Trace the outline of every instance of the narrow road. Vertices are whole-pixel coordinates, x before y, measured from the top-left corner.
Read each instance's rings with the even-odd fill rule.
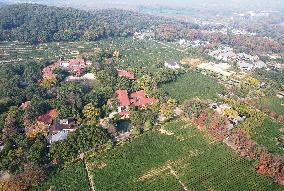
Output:
[[[182,182],[176,172],[172,167],[173,166],[169,165],[167,166],[173,176],[176,178],[183,188],[184,191],[189,191],[189,190],[186,185]]]
[[[93,176],[91,172],[90,174],[90,171],[88,167],[88,162],[87,164],[86,160],[83,159],[84,165],[85,165],[85,169],[87,173],[89,183],[90,187],[90,189],[91,191],[95,191],[95,185],[93,180]]]

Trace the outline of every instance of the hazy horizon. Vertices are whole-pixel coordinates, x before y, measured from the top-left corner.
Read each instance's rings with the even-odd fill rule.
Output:
[[[176,8],[182,8],[205,9],[220,10],[224,9],[237,11],[238,10],[284,10],[284,1],[280,0],[249,0],[251,1],[243,0],[183,0],[173,0],[165,2],[164,0],[135,0],[137,1],[129,0],[97,0],[93,1],[87,0],[82,0],[79,2],[75,0],[58,0],[60,1],[50,0],[0,0],[0,2],[7,3],[23,3],[21,2],[34,3],[49,4],[61,6],[70,6],[76,8],[90,9],[97,8],[132,8],[134,9],[140,6],[149,6],[153,7],[157,6],[160,7],[162,6]]]

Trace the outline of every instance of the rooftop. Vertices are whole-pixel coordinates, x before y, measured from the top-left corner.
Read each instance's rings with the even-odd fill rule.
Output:
[[[120,106],[129,106],[130,104],[129,97],[128,99],[128,94],[126,90],[117,90],[116,92],[118,101]]]
[[[37,120],[44,123],[49,124],[51,124],[53,121],[58,115],[58,113],[56,109],[52,109],[50,110],[46,113],[38,117]]]
[[[125,77],[131,80],[134,80],[135,78],[134,73],[130,72],[131,71],[121,70],[117,70],[118,72],[118,76],[121,77]]]
[[[178,65],[178,61],[174,60],[168,60],[165,62],[169,65],[174,66]]]
[[[148,98],[147,99],[146,94],[144,90],[140,90],[140,91],[135,92],[131,94],[131,98],[130,101],[133,105],[138,106],[150,105],[158,102],[159,101],[155,98]]]

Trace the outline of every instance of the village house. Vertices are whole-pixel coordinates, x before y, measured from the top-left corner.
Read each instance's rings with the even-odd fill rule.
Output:
[[[266,63],[262,62],[264,61],[259,60],[253,63],[255,69],[259,69],[264,68],[266,67]]]
[[[69,75],[71,76],[66,77],[65,81],[69,81],[84,80],[92,80],[96,79],[95,75],[92,73],[87,73],[83,75],[78,77],[79,76],[75,76]]]
[[[280,91],[282,92],[278,92],[276,95],[278,98],[283,99],[284,97],[284,91]]]
[[[209,106],[216,112],[226,117],[227,117],[227,118],[230,123],[228,125],[228,129],[230,130],[236,127],[239,123],[240,122],[245,120],[246,118],[246,116],[238,113],[237,114],[236,116],[225,116],[227,115],[225,111],[231,109],[231,106],[227,104],[220,104],[214,103]]]
[[[234,53],[232,48],[228,47],[222,47],[216,50],[212,51],[211,50],[208,54],[208,55],[213,57],[218,60],[228,61],[234,59],[236,59],[237,55]]]
[[[148,98],[144,90],[136,91],[138,92],[131,93],[130,97],[129,99],[128,92],[125,90],[117,90],[116,92],[117,96],[118,106],[118,112],[121,117],[125,118],[129,118],[129,106],[132,105],[140,108],[144,108],[148,105],[151,105],[159,102],[158,101],[156,98]]]
[[[116,91],[118,103],[118,112],[121,117],[128,118],[129,116],[129,110],[130,102],[127,91],[125,90],[118,90]]]
[[[153,33],[151,30],[142,30],[144,31],[136,32],[134,33],[133,38],[134,39],[140,40],[144,40],[145,38],[150,39],[151,39],[154,34]]]
[[[153,104],[158,103],[158,100],[154,98],[148,98],[147,99],[146,94],[144,90],[140,90],[140,91],[135,92],[131,94],[130,103],[135,106],[143,108],[144,107],[148,105],[152,105]]]
[[[54,64],[49,65],[44,68],[43,67],[42,74],[43,78],[51,78],[55,77],[55,74],[53,72],[55,69],[59,67],[58,63],[54,63]]]
[[[53,123],[53,121],[58,115],[58,113],[56,109],[52,109],[48,111],[44,114],[37,117],[37,121],[41,122],[49,126]]]
[[[60,61],[59,65],[60,65],[61,68],[65,69],[71,73],[75,74],[77,76],[81,76],[92,63],[90,61],[86,61],[85,59],[78,57],[75,59],[74,59],[67,61]]]
[[[74,132],[78,127],[78,126],[76,123],[74,118],[73,117],[69,117],[69,118],[61,120],[55,120],[51,126],[49,130],[49,133],[47,139],[49,143],[49,144],[66,139],[68,135],[70,132]]]
[[[270,54],[272,55],[268,54],[267,56],[272,59],[276,60],[277,59],[281,59],[282,58],[281,55],[275,54]]]
[[[173,60],[169,60],[165,62],[164,65],[166,67],[172,69],[180,69],[181,67],[179,63],[177,62],[179,61]]]
[[[259,60],[259,58],[256,54],[256,56],[254,56],[244,53],[240,53],[237,55],[239,60],[248,61],[255,62]]]
[[[272,62],[270,63],[268,64],[270,65],[268,65],[270,69],[277,71],[281,70],[281,68],[284,69],[284,64]]]
[[[250,71],[253,69],[253,65],[247,62],[243,61],[239,61],[237,64],[238,66],[241,70]]]
[[[71,73],[76,75],[77,77],[82,75],[85,71],[86,73],[87,68],[92,65],[92,62],[86,60],[79,56],[78,55],[76,59],[72,59],[68,61],[61,60],[43,68],[42,72],[43,74],[43,78],[46,78],[55,77],[55,74],[52,72],[57,68],[61,68]]]
[[[125,77],[129,79],[130,80],[135,80],[135,78],[134,73],[129,71],[123,70],[117,70],[119,78],[120,77]]]
[[[38,117],[36,121],[41,122],[48,126],[49,129],[47,137],[48,142],[51,144],[58,141],[63,140],[67,138],[68,133],[75,131],[78,127],[78,126],[76,123],[74,118],[70,117],[69,118],[60,120],[56,119],[58,117],[58,113],[56,109],[52,109],[50,110],[44,114]]]

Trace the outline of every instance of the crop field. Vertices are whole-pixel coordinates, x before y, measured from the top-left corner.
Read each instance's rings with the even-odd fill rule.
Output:
[[[187,49],[185,50],[179,49],[171,43],[162,42],[151,40],[135,40],[129,37],[130,38],[116,38],[108,39],[92,42],[62,42],[48,43],[37,45],[32,45],[16,42],[0,42],[0,55],[2,58],[0,63],[18,63],[29,59],[40,60],[47,59],[52,60],[56,60],[62,57],[67,58],[65,59],[73,58],[81,52],[94,53],[97,48],[104,50],[108,50],[112,51],[119,50],[121,55],[121,60],[119,67],[123,68],[134,67],[143,68],[149,71],[156,69],[158,65],[163,65],[165,61],[171,59],[179,60],[196,55],[194,49]]]
[[[284,128],[283,124],[280,124],[276,122],[273,122],[271,119],[267,118],[264,121],[263,125],[254,129],[254,130],[252,133],[252,138],[259,144],[263,145],[271,152],[277,154],[284,155],[284,149],[279,145],[278,144],[277,138],[284,134],[279,130],[282,128]]]
[[[37,187],[30,189],[30,191],[45,191],[52,187],[54,191],[85,191],[89,190],[89,186],[88,181],[87,174],[84,168],[84,164],[81,162],[77,163],[72,165],[74,166],[68,167],[66,168],[54,175],[41,185]]]
[[[35,60],[44,60],[42,59],[56,60],[62,57],[67,58],[73,58],[81,52],[86,52],[92,51],[95,46],[95,43],[89,42],[67,42],[53,43],[49,43],[37,45],[30,45],[25,43],[15,42],[0,42],[0,58],[1,56],[0,64],[20,63],[20,62],[32,59]]]
[[[189,49],[185,51],[177,48],[171,43],[162,42],[151,40],[135,40],[131,38],[113,38],[115,39],[98,41],[96,45],[100,48],[105,49],[109,48],[115,50],[120,50],[120,54],[122,55],[121,60],[120,66],[124,68],[131,67],[145,68],[148,71],[156,69],[157,65],[163,65],[166,60],[173,59],[178,60],[195,55],[194,49]]]
[[[257,103],[257,107],[262,110],[268,110],[272,112],[274,112],[278,115],[284,115],[284,99],[281,99],[275,96],[271,96],[269,97],[265,97],[260,99]]]
[[[238,156],[223,144],[215,141],[195,128],[179,121],[166,124],[154,132],[150,132],[143,135],[136,139],[131,143],[127,143],[104,154],[100,154],[91,160],[93,177],[96,191],[112,190],[121,191],[130,190],[159,190],[163,191],[167,190],[171,191],[188,190],[232,190],[236,191],[253,190],[263,191],[270,190],[282,190],[270,178],[257,174],[252,164],[244,159]]]
[[[195,71],[191,71],[177,79],[176,81],[163,85],[162,88],[166,92],[172,97],[176,99],[181,102],[190,99],[194,97],[198,97],[201,99],[206,99],[217,100],[218,98],[218,93],[222,93],[224,89],[223,85],[219,84],[213,77],[207,76]]]

